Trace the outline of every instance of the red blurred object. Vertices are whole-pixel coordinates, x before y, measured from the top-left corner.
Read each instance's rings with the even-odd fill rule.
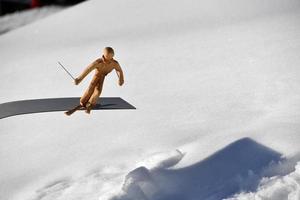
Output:
[[[40,7],[41,5],[39,0],[31,0],[31,4],[30,7],[33,8]]]

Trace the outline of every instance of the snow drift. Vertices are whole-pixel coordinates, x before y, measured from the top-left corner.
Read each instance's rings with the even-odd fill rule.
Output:
[[[251,191],[256,189],[258,182],[263,175],[263,172],[272,165],[276,164],[280,159],[280,154],[248,138],[243,138],[231,144],[215,153],[209,157],[199,162],[187,167],[178,169],[169,169],[162,167],[152,169],[142,166],[132,171],[127,175],[122,189],[124,194],[118,196],[110,199],[127,200],[176,200],[208,199],[215,200],[224,198],[241,190]]]

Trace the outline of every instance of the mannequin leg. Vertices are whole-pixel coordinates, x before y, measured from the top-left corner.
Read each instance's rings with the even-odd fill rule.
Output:
[[[87,102],[88,102],[91,97],[92,96],[95,89],[99,81],[99,77],[95,76],[94,76],[89,86],[86,90],[82,97],[80,99],[80,104],[85,107]]]
[[[96,105],[100,95],[101,95],[102,89],[103,87],[104,77],[100,79],[98,85],[94,88],[94,92],[93,93],[88,101],[92,106],[95,106]]]
[[[89,113],[91,109],[95,107],[101,94],[103,86],[104,80],[104,76],[100,78],[99,82],[96,87],[95,87],[93,92],[87,104],[89,104],[87,109],[88,113]]]

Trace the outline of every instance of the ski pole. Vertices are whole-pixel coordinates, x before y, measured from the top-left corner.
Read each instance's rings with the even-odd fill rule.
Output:
[[[73,80],[75,80],[75,79],[68,71],[58,60],[58,64],[70,75]]]

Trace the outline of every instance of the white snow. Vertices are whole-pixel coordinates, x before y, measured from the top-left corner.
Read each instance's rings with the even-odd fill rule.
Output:
[[[113,72],[106,77],[102,96],[119,96],[135,106],[137,110],[116,110],[92,111],[91,116],[79,111],[69,118],[61,112],[42,113],[16,116],[0,120],[0,199],[17,200],[31,199],[38,200],[108,199],[163,198],[176,199],[175,194],[188,200],[201,196],[205,199],[216,199],[229,198],[235,194],[242,198],[253,199],[251,194],[263,194],[261,199],[268,199],[268,194],[278,188],[279,194],[296,194],[299,189],[286,191],[295,184],[286,180],[297,179],[297,171],[282,175],[276,172],[265,175],[264,171],[272,160],[277,161],[283,157],[288,159],[300,152],[299,117],[300,99],[300,53],[299,0],[229,0],[219,1],[189,0],[185,1],[173,0],[154,1],[122,0],[101,1],[90,0],[0,36],[0,54],[1,66],[0,103],[25,99],[81,96],[91,80],[92,72],[78,87],[56,63],[60,60],[74,76],[78,76],[87,65],[101,55],[103,47],[112,46],[115,50],[115,57],[123,68],[126,83],[120,88],[117,83],[117,75]],[[135,172],[144,179],[131,179],[130,172]],[[267,181],[258,186],[262,179]]]

